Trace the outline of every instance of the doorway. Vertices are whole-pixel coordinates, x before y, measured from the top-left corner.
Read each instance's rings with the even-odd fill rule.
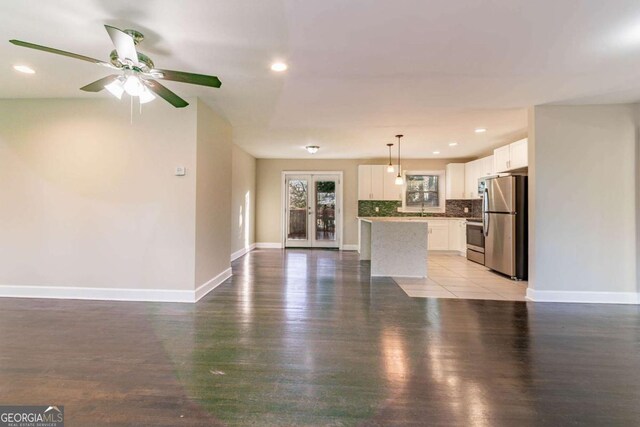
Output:
[[[340,248],[342,229],[342,172],[284,172],[284,184],[283,199],[284,205],[283,238],[285,247],[332,248]]]

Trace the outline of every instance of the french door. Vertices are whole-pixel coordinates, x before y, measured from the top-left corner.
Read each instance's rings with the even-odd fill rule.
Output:
[[[285,173],[285,222],[285,247],[312,247],[339,248],[340,244],[341,224],[341,183],[339,174],[293,174]]]

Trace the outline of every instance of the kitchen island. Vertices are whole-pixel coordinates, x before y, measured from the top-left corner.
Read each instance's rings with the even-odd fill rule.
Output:
[[[428,218],[418,217],[358,217],[359,223],[359,251],[361,260],[371,260],[371,276],[408,277],[427,278]]]

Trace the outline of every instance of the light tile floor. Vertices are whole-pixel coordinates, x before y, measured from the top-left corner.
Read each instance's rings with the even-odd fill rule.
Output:
[[[428,261],[428,279],[392,278],[404,291],[409,297],[436,298],[495,300],[525,301],[527,282],[522,281],[516,282],[491,271],[485,267],[467,260],[464,256],[448,254],[429,254]]]

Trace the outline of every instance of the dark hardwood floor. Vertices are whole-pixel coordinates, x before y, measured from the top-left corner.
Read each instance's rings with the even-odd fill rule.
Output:
[[[65,404],[66,426],[143,425],[156,426],[239,425],[490,426],[640,425],[640,310],[637,306],[553,304],[496,301],[410,298],[390,279],[369,280],[369,264],[359,262],[356,253],[318,250],[258,250],[234,262],[234,276],[195,305],[83,301],[0,299],[0,404]]]

